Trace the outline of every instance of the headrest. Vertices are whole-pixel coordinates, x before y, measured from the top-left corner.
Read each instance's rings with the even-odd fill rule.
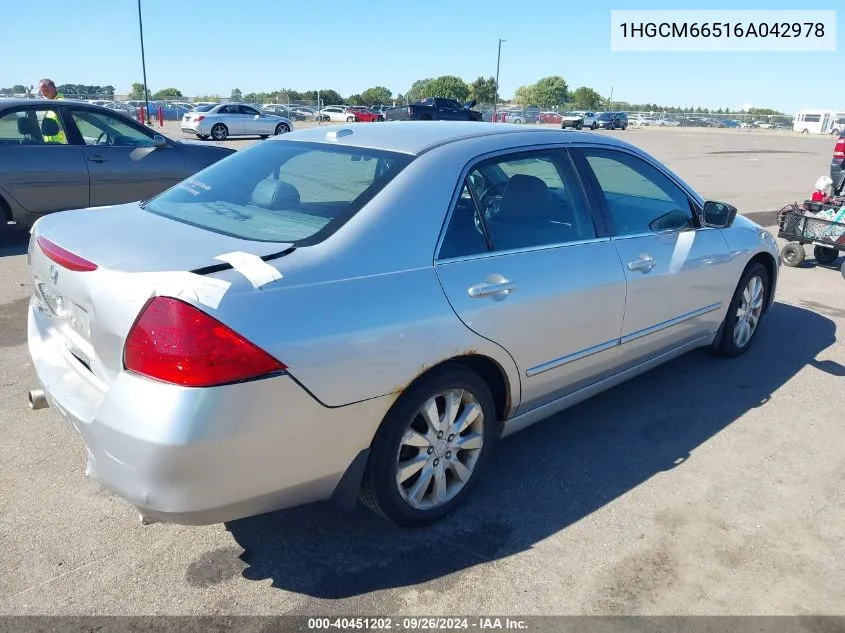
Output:
[[[526,222],[536,218],[547,218],[551,207],[551,199],[548,187],[542,179],[534,176],[520,174],[516,174],[511,177],[502,197],[500,208],[499,219],[504,222]]]
[[[252,202],[257,205],[269,209],[282,209],[300,206],[300,195],[298,191],[294,186],[287,182],[271,178],[260,180],[254,189],[252,196]]]
[[[30,120],[22,117],[17,119],[17,126],[18,134],[23,135],[32,135],[32,128]]]
[[[55,119],[51,118],[44,118],[41,124],[41,131],[44,136],[54,136],[60,134],[60,128],[58,123]]]

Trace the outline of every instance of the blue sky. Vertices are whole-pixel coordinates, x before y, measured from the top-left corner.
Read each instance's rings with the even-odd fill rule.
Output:
[[[807,7],[794,0],[747,0],[741,3],[713,0],[683,7],[693,9],[837,9],[837,53],[654,53],[610,51],[610,9],[679,9],[683,3],[619,0],[615,2],[515,2],[511,0],[313,0],[291,3],[274,0],[175,2],[167,0],[142,0],[148,86],[153,90],[174,86],[187,95],[216,94],[227,95],[235,86],[245,92],[284,88],[301,89],[332,88],[346,96],[378,84],[404,93],[415,79],[453,73],[469,81],[480,75],[495,75],[498,37],[504,38],[500,76],[501,93],[509,98],[517,87],[554,73],[563,76],[572,89],[585,84],[608,96],[612,86],[614,100],[712,107],[774,107],[789,112],[806,107],[845,108],[845,93],[832,87],[845,55],[842,0],[820,0]],[[0,87],[34,83],[45,75],[59,83],[113,84],[120,94],[142,78],[136,0],[39,0],[35,3],[9,2],[3,11],[3,36],[0,40]],[[58,16],[55,24],[38,26],[32,19],[46,16]]]

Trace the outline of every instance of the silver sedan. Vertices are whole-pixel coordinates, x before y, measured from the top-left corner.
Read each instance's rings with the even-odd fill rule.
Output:
[[[358,500],[399,525],[420,525],[439,519],[460,505],[486,470],[497,440],[698,347],[732,358],[748,351],[775,296],[779,267],[774,237],[724,202],[706,201],[675,174],[631,144],[590,134],[503,124],[403,122],[303,130],[251,146],[144,203],[46,216],[35,224],[29,247],[34,294],[29,305],[28,344],[40,387],[29,394],[34,409],[49,405],[76,429],[87,448],[89,475],[138,508],[144,519],[204,525],[331,498],[348,507]]]
[[[222,141],[231,136],[259,136],[264,138],[293,131],[293,123],[286,117],[261,111],[247,104],[236,103],[201,105],[183,115],[180,126],[182,132],[195,135],[202,140],[210,137],[217,141]]]

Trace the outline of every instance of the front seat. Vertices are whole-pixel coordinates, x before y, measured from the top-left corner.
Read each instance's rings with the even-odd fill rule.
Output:
[[[32,144],[34,141],[32,137],[33,128],[31,122],[28,118],[23,117],[19,117],[17,120],[17,130],[19,135],[23,137],[23,140],[27,142],[26,144]]]
[[[41,129],[42,135],[48,144],[60,144],[59,141],[52,140],[53,138],[58,136],[61,131],[58,122],[53,118],[49,117],[45,117],[41,124]]]
[[[550,222],[552,213],[552,199],[547,184],[538,177],[516,173],[510,179],[503,193],[498,214],[490,222],[493,242],[498,250],[524,248],[556,242],[549,233],[557,226]]]

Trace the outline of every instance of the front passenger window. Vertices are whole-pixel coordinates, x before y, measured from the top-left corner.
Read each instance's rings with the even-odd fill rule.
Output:
[[[92,111],[74,110],[71,115],[82,136],[87,145],[101,145],[121,147],[151,147],[155,145],[154,140],[143,132],[136,129],[116,116],[112,116],[104,113]]]
[[[585,148],[583,151],[602,192],[614,226],[614,233],[621,236],[648,233],[686,230],[696,228],[690,201],[686,194],[666,176],[641,159],[620,151]]]

